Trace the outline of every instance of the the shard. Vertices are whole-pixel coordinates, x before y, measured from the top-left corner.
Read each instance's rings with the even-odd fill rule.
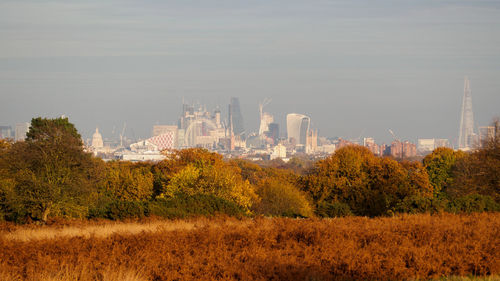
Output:
[[[474,144],[474,140],[475,136],[474,131],[474,125],[472,105],[472,100],[471,96],[470,83],[469,79],[465,76],[464,83],[464,92],[462,104],[461,116],[459,136],[458,143],[458,148],[464,150],[468,150],[472,148]]]

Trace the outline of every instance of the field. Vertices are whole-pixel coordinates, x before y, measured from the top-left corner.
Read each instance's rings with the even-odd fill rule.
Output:
[[[183,220],[151,220],[138,222],[80,221],[65,221],[52,223],[46,226],[24,226],[5,224],[0,225],[0,280],[250,280],[421,280],[438,279],[449,276],[483,276],[484,280],[494,280],[500,272],[500,213],[480,213],[471,215],[406,215],[390,218],[376,218],[354,217],[330,219],[296,219],[274,218],[237,219],[224,217]],[[467,280],[460,277],[454,277],[449,280]]]

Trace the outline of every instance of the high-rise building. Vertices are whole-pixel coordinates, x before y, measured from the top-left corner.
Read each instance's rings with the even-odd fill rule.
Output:
[[[15,133],[15,141],[23,141],[26,139],[26,135],[29,131],[30,125],[30,123],[25,122],[23,123],[18,123],[16,124]]]
[[[495,135],[495,127],[493,126],[481,126],[483,127],[479,127],[479,140],[481,145],[490,140],[494,139]]]
[[[287,133],[288,141],[296,145],[301,145],[305,146],[307,137],[310,129],[310,117],[302,114],[292,113],[287,115]]]
[[[271,100],[266,98],[263,102],[259,104],[260,125],[258,135],[260,136],[264,136],[264,135],[269,129],[269,124],[273,123],[274,121],[274,117],[270,114],[266,112],[263,111],[264,107],[264,106],[268,105],[271,101]]]
[[[262,112],[261,115],[260,119],[259,136],[261,136],[265,133],[269,131],[269,125],[274,122],[274,119],[272,115],[266,112]]]
[[[270,123],[268,128],[267,137],[272,139],[274,144],[277,144],[279,139],[279,124],[275,123]]]
[[[459,135],[458,144],[458,148],[464,150],[470,150],[475,144],[475,136],[473,126],[474,122],[473,117],[472,102],[470,86],[470,80],[465,76],[464,83],[464,92],[461,111],[461,117]]]
[[[417,155],[417,151],[416,146],[415,144],[408,141],[405,141],[395,140],[391,143],[390,150],[390,155],[394,157],[395,158],[404,158],[413,157]]]
[[[380,151],[380,147],[376,144],[374,139],[371,137],[365,137],[367,138],[363,138],[363,146],[368,148],[373,154],[377,155],[381,155]]]
[[[245,132],[244,127],[243,117],[241,112],[239,100],[237,97],[232,97],[230,101],[231,109],[230,115],[232,119],[228,122],[232,122],[233,130],[234,135],[238,135],[242,136]]]
[[[403,153],[403,157],[405,158],[414,157],[417,155],[417,151],[416,146],[415,144],[408,141],[404,141],[402,145]]]
[[[0,139],[3,139],[12,138],[12,127],[10,126],[0,126]]]

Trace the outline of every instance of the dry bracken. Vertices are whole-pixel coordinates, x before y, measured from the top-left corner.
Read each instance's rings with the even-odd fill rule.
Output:
[[[289,280],[425,280],[447,276],[463,276],[472,275],[491,276],[500,274],[500,213],[482,213],[470,215],[406,215],[390,218],[378,218],[352,217],[336,219],[304,219],[260,218],[239,220],[231,218],[200,219],[168,221],[151,221],[140,223],[104,223],[38,227],[2,226],[0,233],[0,280]]]

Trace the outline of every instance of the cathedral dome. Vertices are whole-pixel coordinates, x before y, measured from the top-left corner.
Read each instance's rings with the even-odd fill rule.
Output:
[[[91,146],[96,149],[97,148],[103,148],[103,141],[102,136],[99,132],[97,127],[96,130],[94,134],[93,134]]]

